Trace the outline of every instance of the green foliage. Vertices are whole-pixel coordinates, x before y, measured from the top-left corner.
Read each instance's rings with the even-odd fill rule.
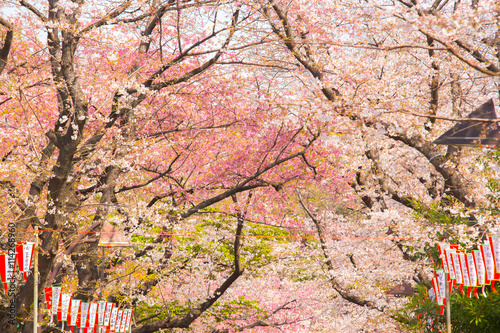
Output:
[[[166,304],[157,303],[152,305],[148,305],[147,302],[142,302],[138,303],[136,310],[138,321],[143,320],[154,320],[165,319],[171,316],[175,316],[177,315],[181,316],[186,315],[189,311],[189,307],[180,305],[179,300],[173,300]]]
[[[142,244],[147,243],[151,243],[154,241],[154,237],[148,237],[141,235],[132,235],[131,237],[131,241],[135,243],[140,243]]]
[[[493,292],[490,287],[487,287],[487,298],[483,297],[479,291],[480,298],[478,300],[473,296],[469,298],[459,292],[458,289],[453,289],[451,300],[451,324],[453,333],[492,333],[500,331],[500,294]],[[394,318],[405,325],[408,331],[413,332],[436,332],[443,331],[446,326],[446,316],[438,314],[439,308],[435,301],[430,299],[427,295],[428,291],[427,287],[421,285],[416,287],[416,293],[410,297],[409,301],[404,308],[395,314]],[[434,325],[430,324],[435,321]]]
[[[411,260],[416,261],[421,260],[428,257],[431,257],[433,262],[437,265],[439,262],[439,252],[438,248],[436,244],[432,244],[428,242],[424,242],[423,246],[419,246],[411,244],[412,243],[404,245],[404,248],[407,253],[411,255]]]
[[[408,331],[415,332],[420,332],[423,330],[426,332],[433,332],[433,329],[431,323],[437,318],[436,313],[438,307],[435,302],[429,299],[427,295],[427,287],[418,284],[415,289],[415,293],[411,296],[405,306],[393,315],[394,318],[405,325]]]
[[[295,270],[294,271],[290,277],[293,282],[297,282],[312,281],[318,278],[318,274],[319,275],[316,271],[309,268],[300,268]]]
[[[236,227],[236,223],[235,219],[221,214],[215,214],[204,219],[199,223],[194,226],[194,230],[187,235],[174,236],[177,242],[177,248],[186,252],[189,256],[194,257],[201,255],[209,256],[213,260],[223,263],[226,267],[232,264],[234,260],[234,231]],[[252,267],[253,273],[257,269],[266,265],[276,258],[273,254],[273,250],[276,244],[284,243],[288,243],[293,236],[289,231],[277,227],[255,223],[248,222],[242,232],[243,239],[240,251],[240,258],[241,262],[244,267]]]
[[[487,163],[488,163],[489,158],[490,159],[497,163],[497,164],[500,163],[500,148],[495,148],[497,149],[489,149],[487,154],[484,159],[486,164]]]
[[[212,308],[208,314],[214,317],[217,323],[224,322],[228,322],[236,320],[240,318],[244,319],[249,318],[261,319],[265,319],[267,315],[267,311],[266,311],[260,307],[260,302],[257,300],[249,300],[244,298],[241,294],[237,299],[232,300],[228,302],[221,302],[217,301]],[[237,324],[233,326],[237,329]]]
[[[265,225],[254,223],[248,223],[248,227],[244,235],[250,236],[246,240],[241,250],[241,253],[243,257],[243,264],[254,267],[261,267],[272,261],[275,257],[272,253],[275,244],[285,243],[289,243],[292,236],[290,232],[281,228]]]
[[[426,220],[429,224],[451,225],[456,224],[468,224],[469,222],[468,217],[461,216],[457,216],[452,214],[448,211],[444,209],[439,203],[435,202],[428,204],[415,200],[409,200],[414,210],[415,217]]]
[[[457,244],[465,248],[467,245],[460,241],[459,235],[454,232],[453,225],[461,224],[470,226],[472,224],[468,217],[463,214],[452,214],[447,208],[436,202],[428,204],[415,200],[411,200],[411,204],[414,209],[414,214],[416,218],[424,220],[429,224],[437,227],[435,230],[435,237],[441,241],[445,241],[450,244]],[[409,244],[405,246],[405,250],[412,255],[412,260],[419,260],[430,257],[437,267],[440,262],[438,248],[436,243],[425,242],[425,244],[418,246]],[[466,230],[465,233],[471,233]]]
[[[492,291],[490,287],[486,287],[488,297],[468,298],[460,293],[457,289],[453,289],[451,297],[451,320],[453,333],[461,332],[465,333],[482,332],[500,332],[500,295]],[[439,308],[435,301],[428,297],[428,287],[420,285],[416,289],[416,293],[409,298],[409,302],[399,311],[393,317],[405,325],[409,332],[440,332],[446,329],[446,315],[439,315]],[[452,228],[446,227],[456,224],[471,225],[469,219],[462,214],[451,214],[448,210],[438,203],[426,204],[416,201],[412,201],[416,217],[424,220],[430,224],[439,227],[444,227],[444,231],[439,231],[440,228],[436,228],[436,234],[437,238],[451,244],[458,244],[465,248],[465,244],[461,244],[457,235],[452,232]],[[437,267],[440,263],[437,245],[427,242],[420,248],[407,248],[418,259],[430,257]],[[498,191],[498,184],[490,181],[491,190]]]
[[[491,193],[486,195],[489,201],[489,206],[485,209],[484,210],[493,215],[500,215],[500,182],[496,179],[490,178],[487,183],[487,187],[490,191]]]
[[[137,243],[145,244],[149,243],[153,243],[156,237],[154,236],[141,235],[133,234],[131,237],[131,241]],[[147,227],[148,233],[152,235],[158,234],[162,232],[162,228],[152,226],[148,221],[145,221],[143,226]]]

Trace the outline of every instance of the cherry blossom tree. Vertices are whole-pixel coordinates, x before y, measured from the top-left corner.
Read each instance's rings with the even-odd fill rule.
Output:
[[[311,121],[295,96],[279,95],[284,89],[275,74],[240,68],[236,54],[269,42],[265,35],[249,37],[245,30],[259,25],[251,8],[240,3],[204,1],[130,1],[116,2],[51,1],[40,3],[21,1],[6,4],[4,8],[11,22],[1,19],[5,28],[2,85],[2,190],[6,221],[16,223],[18,241],[33,239],[33,226],[39,226],[41,245],[39,252],[40,285],[60,284],[85,301],[106,297],[127,306],[136,305],[141,315],[153,312],[147,305],[167,288],[164,281],[181,281],[176,287],[182,311],[172,311],[166,304],[160,313],[137,323],[134,332],[154,332],[160,329],[188,327],[214,305],[221,311],[234,303],[218,304],[218,300],[242,275],[248,259],[242,260],[241,252],[253,248],[243,246],[242,236],[249,221],[276,218],[283,227],[292,224],[273,206],[285,203],[290,193],[286,189],[319,180],[342,184],[342,177],[335,173],[334,163],[324,164],[325,153],[336,154],[319,138],[328,125]],[[95,235],[104,221],[109,221],[135,236],[142,249],[116,252],[110,261],[102,259]],[[27,331],[32,320],[33,278],[21,286],[16,297],[17,315]],[[192,236],[182,238],[184,233],[195,233],[205,219],[222,224],[226,234],[217,237],[219,243],[202,245]],[[244,325],[251,327],[273,325],[274,316],[290,308],[291,300],[284,300],[259,319]],[[18,330],[3,316],[2,331],[9,332]],[[292,324],[303,318],[285,319],[275,325]],[[222,258],[207,254],[211,246]],[[128,287],[117,283],[129,276]],[[216,233],[220,230],[208,224],[205,228]]]
[[[331,117],[341,119],[350,130],[343,148],[350,161],[359,167],[351,187],[370,211],[374,228],[381,228],[378,233],[412,237],[412,242],[395,241],[395,245],[402,250],[404,258],[415,262],[415,246],[428,250],[440,240],[461,242],[471,247],[473,240],[484,237],[485,232],[496,232],[495,211],[498,203],[491,189],[495,188],[498,166],[493,154],[486,150],[437,147],[432,140],[452,124],[440,120],[463,117],[492,97],[498,105],[498,37],[498,4],[490,1],[468,3],[440,1],[428,2],[342,2],[350,11],[350,15],[328,2],[310,4],[273,1],[263,6],[263,12],[288,55],[313,79],[321,98],[331,103]],[[377,309],[376,299],[366,294],[346,292],[339,282],[340,277],[331,260],[338,252],[336,243],[327,243],[326,222],[340,218],[321,216],[333,210],[313,209],[302,199],[303,209],[316,226],[328,268],[332,272],[331,285],[345,299],[359,305]],[[444,210],[446,228],[429,214],[420,214],[431,207]],[[420,282],[428,281],[423,270],[417,269],[415,279]],[[414,213],[422,217],[421,224],[411,218]],[[377,219],[383,216],[387,220],[382,223]],[[349,147],[355,157],[348,155]]]
[[[133,333],[186,328],[205,332],[268,331],[279,328],[296,331],[398,330],[390,312],[405,301],[386,297],[388,283],[410,278],[425,283],[428,260],[418,255],[433,246],[444,232],[466,243],[486,230],[495,232],[494,211],[497,195],[492,182],[500,171],[495,155],[485,150],[435,146],[433,139],[490,97],[498,102],[499,50],[499,4],[492,0],[467,2],[303,1],[181,1],[169,0],[131,1],[51,0],[43,2],[6,1],[0,17],[3,44],[0,56],[0,113],[1,199],[3,219],[16,224],[18,241],[33,240],[33,226],[40,228],[40,283],[44,286],[60,284],[85,301],[104,298],[136,309]],[[136,247],[103,252],[97,247],[99,233],[106,220],[131,236]],[[32,323],[33,278],[17,287],[18,316],[27,331]],[[421,211],[434,206],[451,218],[463,216],[477,225],[437,225]],[[1,331],[18,331],[2,314]],[[56,330],[41,319],[44,331]]]
[[[327,2],[308,5],[298,2],[290,3],[273,1],[263,9],[274,31],[291,58],[317,81],[317,90],[331,103],[332,117],[338,117],[351,126],[348,147],[358,146],[352,151],[358,158],[358,172],[352,187],[372,213],[372,220],[382,233],[416,238],[419,242],[395,242],[407,260],[418,259],[408,251],[418,244],[436,244],[438,240],[459,241],[470,246],[472,241],[497,230],[494,211],[497,207],[496,194],[490,190],[495,187],[498,168],[496,161],[488,151],[451,147],[446,150],[433,144],[432,140],[451,124],[440,120],[461,118],[492,97],[498,105],[498,37],[498,3],[485,1],[468,3],[440,1],[430,2],[397,2],[343,3],[355,15],[349,15]],[[327,265],[333,273],[331,280],[333,288],[353,303],[378,308],[374,298],[346,292],[341,288],[331,259],[337,252],[336,244],[327,244],[325,234],[325,218],[302,201],[304,210],[317,227]],[[411,215],[428,205],[445,210],[443,221],[456,221],[444,228],[427,214],[423,214],[423,225],[411,219]],[[421,282],[426,282],[425,272],[418,270],[415,278]],[[386,220],[382,225],[376,216],[384,216]],[[476,225],[472,228],[464,226],[463,222]]]

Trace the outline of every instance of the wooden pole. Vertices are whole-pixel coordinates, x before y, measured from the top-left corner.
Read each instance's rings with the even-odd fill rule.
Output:
[[[34,256],[34,304],[33,325],[33,333],[38,333],[38,323],[37,325],[38,319],[38,226],[34,226],[35,234]]]
[[[448,273],[445,273],[445,280],[446,300],[446,317],[447,333],[451,333],[451,306],[450,302],[451,296],[450,298],[451,291],[449,287],[448,278]]]

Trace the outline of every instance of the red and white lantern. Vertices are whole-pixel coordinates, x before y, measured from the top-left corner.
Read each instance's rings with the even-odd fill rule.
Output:
[[[96,302],[91,302],[89,310],[89,323],[88,327],[92,329],[92,332],[96,324],[97,315],[98,307],[98,303]]]
[[[125,327],[125,332],[128,332],[130,329],[131,322],[133,310],[132,309],[128,309],[130,310],[127,310],[127,315]]]
[[[114,307],[114,303],[109,302],[108,304],[107,302],[106,310],[104,318],[104,327],[109,327],[110,325],[110,321],[112,310]]]
[[[23,273],[25,279],[27,282],[27,274],[31,271],[33,260],[34,247],[34,243],[30,242],[21,242],[16,244],[17,259],[18,263],[19,271]]]
[[[89,307],[89,303],[85,302],[82,302],[81,307],[80,316],[80,320],[78,326],[80,328],[87,328],[88,326],[88,321]]]
[[[121,323],[123,315],[123,311],[122,309],[118,309],[116,322],[115,325],[114,330],[115,332],[119,332],[119,330]]]
[[[8,288],[9,284],[13,281],[14,277],[14,273],[16,264],[16,256],[15,252],[10,252],[8,253],[4,252],[0,254],[0,276],[1,280],[4,284],[5,294],[8,294]]]
[[[111,332],[114,332],[114,330],[116,323],[118,311],[118,308],[114,306],[111,312],[109,328]]]
[[[494,259],[490,243],[488,242],[483,243],[485,244],[480,245],[480,249],[482,254],[485,265],[486,271],[486,284],[490,284],[493,279],[494,281],[495,275],[495,266]]]
[[[98,307],[98,316],[97,325],[100,326],[104,326],[104,319],[106,311],[107,302],[105,301],[100,301]]]

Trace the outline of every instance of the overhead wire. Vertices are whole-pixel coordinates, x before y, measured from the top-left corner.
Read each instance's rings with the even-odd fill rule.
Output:
[[[230,237],[274,239],[305,239],[307,240],[317,238],[315,235],[309,234],[270,235],[249,235],[221,234],[186,233],[159,232],[155,233],[141,232],[132,232],[120,231],[121,234],[131,236],[159,237],[163,237],[167,238],[172,237],[198,238],[217,237]],[[391,240],[395,241],[408,240],[418,240],[417,238],[411,237],[379,236],[328,236],[327,239],[352,241],[367,240]],[[41,234],[46,232],[59,233],[91,234],[97,235],[103,232],[101,231],[66,230],[50,229],[40,229],[37,231]],[[16,232],[35,233],[33,229],[27,228],[29,229],[15,229]],[[155,245],[155,243],[136,243],[134,244],[147,246],[150,245]],[[0,228],[0,230],[8,230],[8,228]]]

